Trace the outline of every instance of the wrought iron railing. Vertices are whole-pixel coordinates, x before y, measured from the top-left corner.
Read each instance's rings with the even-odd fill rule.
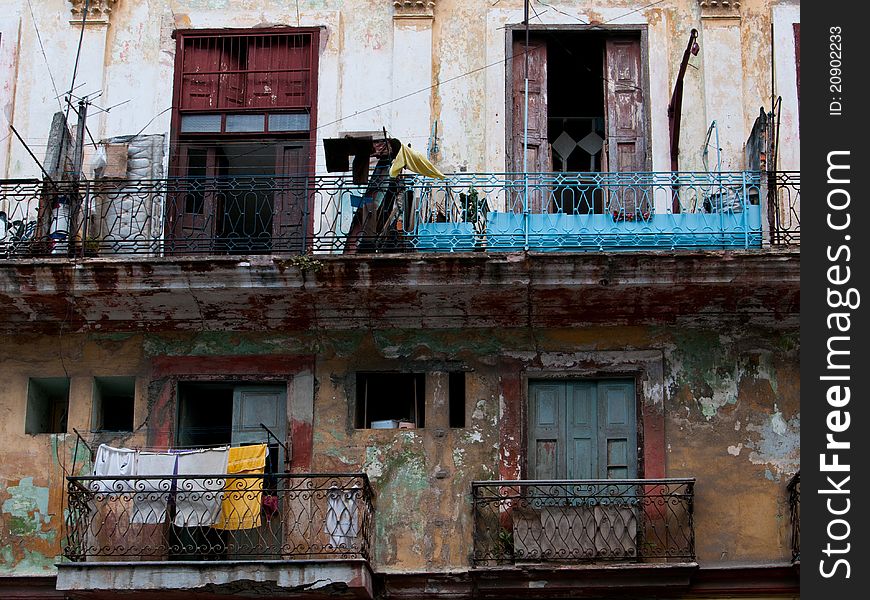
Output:
[[[787,487],[789,495],[790,522],[791,526],[791,539],[792,561],[800,561],[800,471],[798,471],[789,482]]]
[[[795,245],[800,243],[800,171],[777,171],[767,173],[768,197],[768,218],[770,225],[770,239],[772,245]]]
[[[648,249],[758,247],[762,244],[761,172],[528,173],[457,173],[441,181],[411,175],[391,179],[375,171],[366,186],[354,185],[348,176],[185,178],[158,180],[101,180],[78,183],[46,183],[35,180],[7,180],[0,183],[0,259],[38,255],[81,256],[123,254],[177,255],[184,254],[329,253],[374,252],[556,250],[587,251]]]
[[[248,559],[370,558],[374,510],[372,490],[366,474],[234,475],[111,478],[68,477],[68,507],[64,556],[74,562]]]
[[[475,528],[473,561],[478,567],[535,562],[590,563],[631,562],[695,562],[695,545],[693,519],[693,497],[694,479],[644,479],[634,480],[481,481],[472,483]]]

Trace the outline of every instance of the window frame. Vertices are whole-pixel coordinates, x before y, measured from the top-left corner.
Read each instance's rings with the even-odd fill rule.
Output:
[[[264,28],[208,29],[178,29],[171,34],[176,41],[173,78],[172,111],[170,130],[170,149],[176,149],[183,141],[210,140],[261,139],[265,138],[278,140],[289,139],[307,143],[309,149],[308,172],[313,175],[315,166],[320,45],[320,27],[269,27]],[[308,104],[299,108],[241,107],[227,107],[208,110],[196,108],[182,108],[185,42],[192,38],[211,38],[222,39],[235,37],[248,38],[287,35],[288,36],[301,35],[309,37],[308,90]],[[307,130],[272,132],[268,130],[269,114],[306,114],[310,117]],[[264,114],[266,123],[262,132],[226,132],[226,115],[259,114]],[[221,132],[181,132],[181,118],[185,115],[221,115]],[[176,176],[181,176],[178,157],[171,159],[170,172]]]

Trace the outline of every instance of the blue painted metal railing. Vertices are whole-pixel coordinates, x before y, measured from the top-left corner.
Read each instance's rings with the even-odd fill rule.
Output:
[[[0,180],[0,260],[34,256],[234,254],[360,253],[367,252],[564,251],[632,251],[654,249],[749,248],[762,246],[762,173],[758,172],[533,173],[456,173],[441,181],[412,175],[392,178],[375,173],[367,186],[357,186],[346,176],[179,178],[159,180],[99,180],[90,182],[49,184],[35,180]],[[799,198],[799,180],[791,182]]]
[[[497,251],[524,250],[546,251],[561,250],[583,251],[700,248],[741,248],[760,247],[762,242],[761,173],[744,171],[723,173],[530,173],[527,180],[522,174],[458,174],[440,182],[415,182],[412,187],[419,188],[421,197],[414,214],[418,250],[456,251],[480,248]]]

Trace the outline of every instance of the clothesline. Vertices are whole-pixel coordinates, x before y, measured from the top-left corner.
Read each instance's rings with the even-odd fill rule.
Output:
[[[226,444],[216,448],[199,448],[192,450],[173,449],[154,452],[100,445],[94,461],[93,475],[101,479],[90,482],[90,489],[101,494],[133,494],[133,511],[130,518],[132,523],[157,524],[165,522],[174,506],[173,522],[178,527],[209,526],[221,529],[249,529],[259,526],[263,485],[263,477],[239,479],[240,475],[264,475],[269,449],[266,443],[232,447]],[[204,472],[219,474],[191,487],[190,482],[199,480]],[[167,491],[161,481],[153,482],[155,478],[171,480],[171,487]]]

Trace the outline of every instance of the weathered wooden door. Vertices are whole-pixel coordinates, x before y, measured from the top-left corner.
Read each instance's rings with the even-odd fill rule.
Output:
[[[621,37],[609,37],[605,43],[605,109],[606,149],[604,170],[614,172],[635,172],[648,170],[647,147],[647,134],[641,62],[641,47],[639,38]],[[622,213],[630,220],[636,218],[638,214],[649,215],[652,203],[647,191],[636,187],[615,190],[610,194],[608,212]]]
[[[270,511],[267,507],[277,507],[287,499],[282,497],[282,483],[273,474],[283,466],[284,450],[260,425],[266,425],[282,442],[286,444],[286,388],[282,386],[236,386],[233,391],[232,442],[233,446],[267,443],[269,450],[265,475],[261,478],[252,478],[230,481],[226,494],[235,494],[239,496],[236,503],[245,514],[236,516],[243,518],[246,526],[229,532],[228,544],[231,556],[238,554],[257,555],[264,559],[273,558],[278,554],[283,542],[284,525],[278,511]]]
[[[512,513],[514,550],[518,557],[577,557],[587,560],[595,556],[613,557],[637,557],[638,509],[638,486],[630,483],[597,484],[581,482],[592,479],[629,479],[637,476],[634,386],[631,380],[600,380],[596,381],[539,381],[530,383],[529,478],[542,480],[570,480],[541,486],[530,491],[528,500]]]
[[[606,107],[607,157],[609,170],[621,172],[646,170],[647,160],[646,137],[646,126],[642,80],[640,39],[614,37],[606,39],[605,48],[605,67]]]
[[[220,231],[223,208],[221,196],[217,189],[216,180],[227,168],[226,159],[217,147],[211,146],[185,145],[180,151],[179,174],[182,178],[173,183],[170,207],[168,213],[170,218],[167,224],[171,238],[170,246],[174,251],[187,252],[200,252],[212,250],[217,232]]]
[[[260,425],[265,424],[281,441],[286,443],[287,418],[286,409],[286,389],[282,386],[238,386],[233,389],[233,413],[231,441],[233,445],[260,443],[276,444]],[[278,467],[283,466],[284,450],[275,444],[274,450],[278,453]],[[270,446],[270,452],[274,451]]]
[[[533,479],[618,479],[635,478],[637,474],[637,439],[634,385],[631,380],[600,380],[596,381],[537,381],[529,383],[529,477]]]
[[[291,144],[280,144],[276,146],[277,158],[273,214],[271,227],[272,231],[272,250],[287,250],[295,252],[302,252],[306,250],[307,238],[312,232],[306,230],[309,222],[309,192],[312,183],[308,180],[308,153],[304,143],[293,143]]]
[[[544,40],[530,40],[528,48],[528,76],[529,80],[528,93],[528,142],[527,171],[532,172],[548,172],[552,170],[547,124],[547,46]],[[512,58],[512,137],[510,170],[515,173],[523,173],[524,155],[525,76],[526,47],[524,39],[514,41]],[[539,188],[533,187],[529,196],[530,210],[534,213],[540,213],[544,204],[545,192]],[[518,188],[513,197],[513,206],[508,206],[507,210],[522,210],[522,189]]]

